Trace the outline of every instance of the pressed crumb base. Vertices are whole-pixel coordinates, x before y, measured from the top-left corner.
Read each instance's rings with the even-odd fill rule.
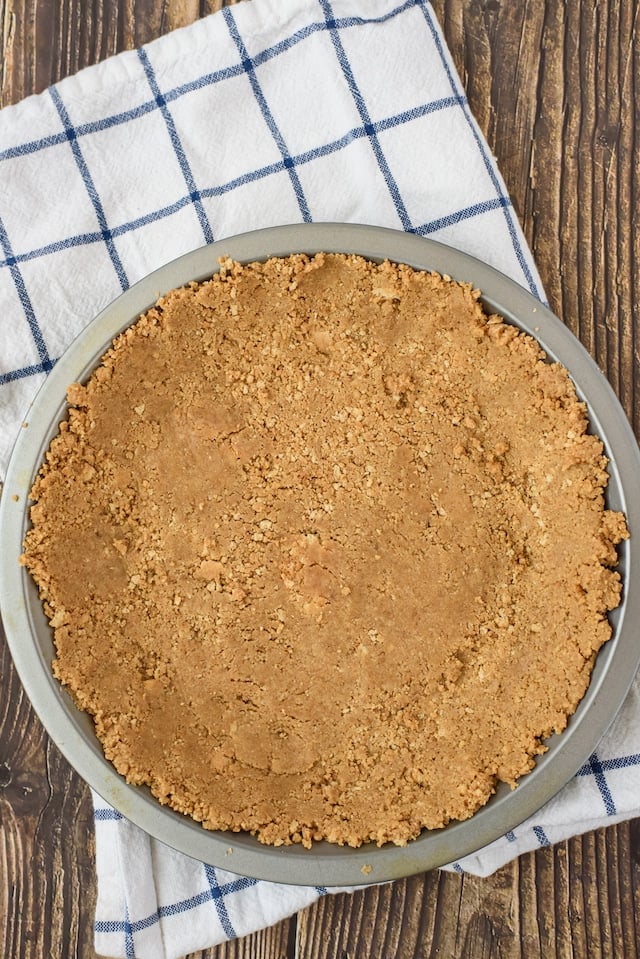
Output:
[[[56,637],[55,673],[93,720],[107,756],[131,783],[147,783],[156,797],[213,829],[251,831],[263,842],[404,843],[420,833],[470,816],[488,800],[499,780],[512,784],[531,768],[546,736],[562,730],[588,686],[596,652],[611,635],[606,613],[620,602],[616,546],[627,534],[623,515],[605,509],[606,459],[565,369],[547,362],[535,341],[495,316],[486,317],[472,288],[436,275],[349,255],[299,255],[242,266],[227,260],[211,281],[171,292],[117,340],[87,384],[69,387],[69,411],[32,491],[32,522],[22,559],[37,582]]]

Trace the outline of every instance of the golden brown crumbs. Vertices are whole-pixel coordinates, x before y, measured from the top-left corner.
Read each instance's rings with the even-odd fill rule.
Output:
[[[69,410],[32,491],[33,504],[23,560],[37,582],[56,636],[55,674],[92,718],[107,756],[130,783],[147,783],[157,798],[213,829],[250,831],[265,843],[404,843],[420,833],[470,816],[488,800],[499,780],[512,784],[532,767],[546,736],[562,730],[587,688],[596,653],[611,634],[607,614],[621,599],[616,546],[627,534],[624,517],[605,508],[606,459],[565,369],[546,360],[536,342],[496,316],[486,316],[472,287],[387,262],[377,265],[352,255],[295,256],[242,266],[227,259],[210,281],[171,292],[116,341],[86,384],[68,388]]]

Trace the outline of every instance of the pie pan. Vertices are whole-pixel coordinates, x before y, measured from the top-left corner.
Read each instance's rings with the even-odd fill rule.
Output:
[[[83,779],[124,816],[166,844],[194,858],[254,878],[298,884],[345,886],[396,879],[447,864],[474,852],[518,826],[554,796],[588,758],[620,708],[640,661],[640,648],[634,631],[640,618],[640,592],[633,585],[640,563],[640,457],[636,441],[623,411],[605,377],[576,338],[547,308],[513,281],[474,258],[433,241],[392,230],[368,226],[324,223],[274,227],[225,239],[182,256],[137,283],[96,317],[56,364],[33,403],[14,448],[0,504],[0,606],[11,652],[23,685],[49,735]],[[379,261],[386,258],[469,282],[482,291],[484,306],[535,337],[552,360],[561,362],[570,372],[580,398],[587,403],[590,427],[603,441],[609,461],[608,507],[625,512],[632,537],[619,548],[623,593],[622,605],[611,615],[614,636],[599,652],[589,688],[564,732],[547,740],[548,750],[514,790],[501,783],[491,800],[468,820],[423,833],[404,847],[366,845],[356,850],[323,842],[308,850],[296,845],[278,848],[262,845],[249,834],[208,832],[196,822],[160,804],[146,787],[129,786],[105,758],[88,715],[80,711],[52,674],[53,642],[35,584],[18,561],[28,523],[29,492],[49,444],[66,412],[65,392],[69,383],[86,380],[116,336],[171,289],[212,276],[222,255],[246,262],[298,252],[321,252],[355,253]]]

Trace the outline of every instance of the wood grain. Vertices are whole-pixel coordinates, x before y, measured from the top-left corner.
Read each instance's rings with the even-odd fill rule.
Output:
[[[621,0],[520,0],[434,0],[433,4],[476,117],[495,155],[537,261],[551,306],[586,345],[613,384],[637,432],[639,427],[640,236],[632,219],[640,204],[638,3]],[[418,959],[640,959],[640,917],[635,917],[640,895],[640,821],[632,821],[526,855],[486,879],[436,872],[348,895],[330,896],[275,928],[193,955],[199,959]],[[87,789],[52,746],[25,699],[3,640],[0,652],[0,954],[10,959],[93,958],[92,927],[95,893],[91,807]],[[217,0],[0,0],[0,106],[12,103],[120,50],[132,48],[223,6]]]

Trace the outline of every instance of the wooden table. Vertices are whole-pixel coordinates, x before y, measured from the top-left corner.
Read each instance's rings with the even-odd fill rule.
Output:
[[[637,0],[433,0],[475,114],[496,156],[539,266],[552,306],[593,354],[618,393],[635,429],[640,425],[640,355],[640,232],[633,229],[632,212],[640,206],[640,182],[637,144],[640,95],[640,48],[635,41],[638,19]],[[633,912],[640,895],[640,821],[633,821],[527,855],[486,879],[435,872],[351,895],[328,896],[309,909],[272,929],[197,955],[202,959],[345,959],[435,957],[554,959],[640,958],[640,919]],[[95,890],[91,804],[87,789],[48,740],[22,692],[3,639],[0,649],[0,955],[10,959],[93,957],[92,930]],[[222,6],[217,0],[0,0],[0,105],[12,103],[89,64],[152,39]]]

